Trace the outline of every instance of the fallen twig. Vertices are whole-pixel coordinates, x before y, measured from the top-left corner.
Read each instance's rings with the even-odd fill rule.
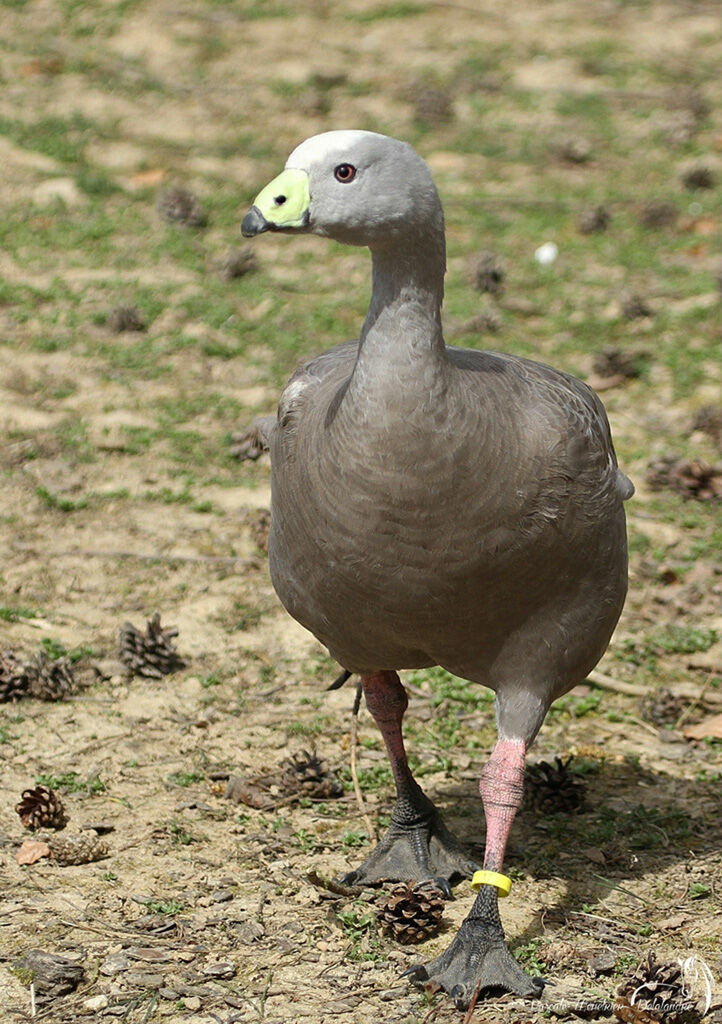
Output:
[[[463,1024],[470,1024],[474,1010],[478,1000],[481,988],[481,978],[476,984]]]
[[[372,847],[378,843],[378,837],[374,826],[367,812],[358,780],[356,761],[358,733],[358,717],[363,689],[360,679],[357,686],[352,716],[350,743],[350,770],[355,794],[359,809],[367,829]]]
[[[53,559],[68,558],[101,558],[121,560],[125,559],[152,562],[181,563],[219,565],[230,565],[246,567],[260,567],[260,559],[229,556],[192,555],[155,553],[141,553],[129,551],[111,550],[90,550],[73,549],[64,551],[55,551],[52,555]],[[34,551],[38,546],[16,542],[13,546],[16,550],[27,551]]]
[[[358,886],[348,886],[330,879],[328,879],[320,875],[314,870],[310,870],[306,876],[309,882],[316,887],[336,895],[348,897],[358,896],[362,889]]]
[[[587,681],[600,688],[627,695],[643,697],[650,693],[650,687],[618,680],[597,670],[593,670],[587,674]]]
[[[678,729],[684,723],[694,710],[698,707],[705,695],[706,690],[708,689],[713,677],[710,673],[704,682],[698,694],[687,706],[681,713],[675,723],[675,728]]]

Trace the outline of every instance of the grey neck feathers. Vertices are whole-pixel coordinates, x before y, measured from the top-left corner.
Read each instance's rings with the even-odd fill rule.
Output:
[[[418,225],[382,245],[372,245],[372,294],[369,309],[362,329],[359,362],[368,362],[378,355],[388,363],[414,355],[414,358],[443,357],[444,345],[441,330],[441,307],[443,299],[446,258],[443,215],[440,206],[428,223]]]

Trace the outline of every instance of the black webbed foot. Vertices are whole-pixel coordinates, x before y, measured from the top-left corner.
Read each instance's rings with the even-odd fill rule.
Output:
[[[539,998],[545,984],[543,979],[530,977],[519,965],[507,948],[496,905],[496,893],[491,897],[484,893],[480,908],[478,899],[469,917],[463,922],[447,950],[430,963],[416,965],[404,973],[414,981],[422,984],[430,982],[443,989],[450,995],[458,1009],[466,1009],[477,990],[499,988],[527,998]]]
[[[420,881],[432,879],[447,898],[451,898],[451,884],[457,880],[470,877],[478,866],[466,855],[461,845],[447,829],[438,811],[434,808],[426,818],[410,824],[401,824],[392,820],[390,827],[377,846],[359,867],[343,876],[340,881],[349,885],[372,884],[384,881]]]

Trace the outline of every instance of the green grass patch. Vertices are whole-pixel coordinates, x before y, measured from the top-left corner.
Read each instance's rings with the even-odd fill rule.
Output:
[[[377,7],[369,10],[352,12],[347,12],[343,15],[347,20],[357,22],[361,24],[367,24],[382,20],[400,19],[417,16],[426,13],[427,9],[426,5],[412,2],[396,2]]]
[[[35,778],[36,785],[42,785],[54,790],[60,790],[61,792],[94,795],[106,792],[106,784],[98,777],[82,778],[78,772],[69,771],[57,775],[46,773],[38,774]]]
[[[32,619],[38,617],[39,613],[36,610],[22,606],[10,606],[0,605],[0,621],[11,622],[17,622],[26,619]]]

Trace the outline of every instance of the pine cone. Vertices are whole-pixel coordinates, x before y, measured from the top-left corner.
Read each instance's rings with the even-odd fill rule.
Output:
[[[652,316],[652,310],[645,298],[637,293],[633,293],[626,296],[622,299],[622,312],[626,319],[631,320],[644,318]]]
[[[493,252],[489,250],[484,250],[479,255],[474,272],[474,286],[479,292],[497,295],[502,292],[506,273],[500,258]]]
[[[269,450],[268,440],[264,431],[260,427],[255,419],[246,430],[234,432],[231,436],[231,442],[230,455],[240,461],[254,461]]]
[[[379,926],[399,943],[406,944],[419,943],[439,932],[445,903],[442,895],[432,882],[402,882],[393,886],[389,893],[381,895],[377,902]]]
[[[609,211],[603,204],[596,204],[586,207],[582,212],[578,221],[578,228],[581,233],[586,234],[601,232],[605,231],[610,224],[611,218]]]
[[[526,772],[525,787],[525,799],[529,806],[543,813],[573,813],[583,809],[585,798],[585,785],[569,771],[569,765],[573,759],[570,755],[565,762],[557,755],[554,765],[543,761],[528,765]]]
[[[642,362],[646,355],[641,353],[626,352],[620,349],[612,347],[608,347],[601,350],[595,357],[593,364],[593,370],[603,378],[619,376],[629,379],[640,377],[642,368]]]
[[[223,263],[221,270],[223,276],[228,280],[238,279],[249,273],[254,272],[258,269],[258,262],[255,254],[249,247],[244,249],[231,251],[227,256]]]
[[[146,324],[145,319],[141,311],[136,306],[127,306],[123,305],[115,308],[109,315],[107,323],[110,330],[115,333],[130,332],[140,332],[145,330]]]
[[[29,682],[29,695],[36,699],[48,701],[61,701],[73,693],[77,689],[71,661],[64,657],[53,659],[44,651],[40,651],[33,660],[26,666]]]
[[[184,667],[186,663],[178,653],[172,641],[178,634],[177,627],[161,628],[160,613],[155,613],[151,620],[147,621],[146,634],[142,633],[127,621],[119,632],[119,658],[135,675],[153,678],[159,678]]]
[[[157,210],[165,220],[178,223],[192,227],[205,227],[208,222],[208,217],[197,196],[189,190],[181,187],[173,187],[161,193],[157,201]]]
[[[42,828],[63,829],[67,821],[64,806],[59,796],[51,789],[44,786],[37,787],[23,791],[21,801],[16,805],[15,809],[25,827],[33,831]]]
[[[28,695],[29,680],[25,664],[10,650],[0,651],[0,703],[18,700]]]
[[[693,497],[699,500],[722,500],[722,463],[710,465],[701,460],[680,459],[675,455],[668,454],[650,462],[648,466],[647,481],[652,489],[659,490],[667,488],[676,491],[686,497]]]
[[[642,225],[648,228],[661,228],[674,226],[678,218],[678,212],[677,208],[673,203],[663,200],[650,200],[644,206],[640,212],[639,218]]]
[[[60,864],[65,866],[89,863],[107,857],[110,847],[93,831],[68,835],[55,835],[44,838],[51,850],[51,857]]]
[[[716,186],[716,174],[712,167],[703,162],[696,162],[684,169],[681,175],[681,179],[683,184],[688,190],[711,189]]]
[[[660,687],[643,698],[640,706],[641,714],[644,719],[657,725],[664,725],[676,722],[685,707],[685,702],[666,687]]]
[[[722,449],[722,406],[707,405],[700,408],[696,414],[692,426],[692,430],[696,431],[700,431],[708,435]],[[720,287],[722,291],[722,267],[720,273]]]
[[[614,1015],[625,1024],[693,1024],[698,1024],[702,1017],[695,1001],[686,992],[682,970],[679,963],[657,964],[654,954],[650,952],[633,977],[623,982],[617,990],[620,999],[614,1002]]]
[[[283,761],[282,766],[284,770],[282,783],[288,792],[295,793],[302,793],[310,798],[319,799],[338,798],[343,792],[343,787],[337,778],[327,770],[323,761],[319,759],[315,751],[311,753],[304,750]]]

